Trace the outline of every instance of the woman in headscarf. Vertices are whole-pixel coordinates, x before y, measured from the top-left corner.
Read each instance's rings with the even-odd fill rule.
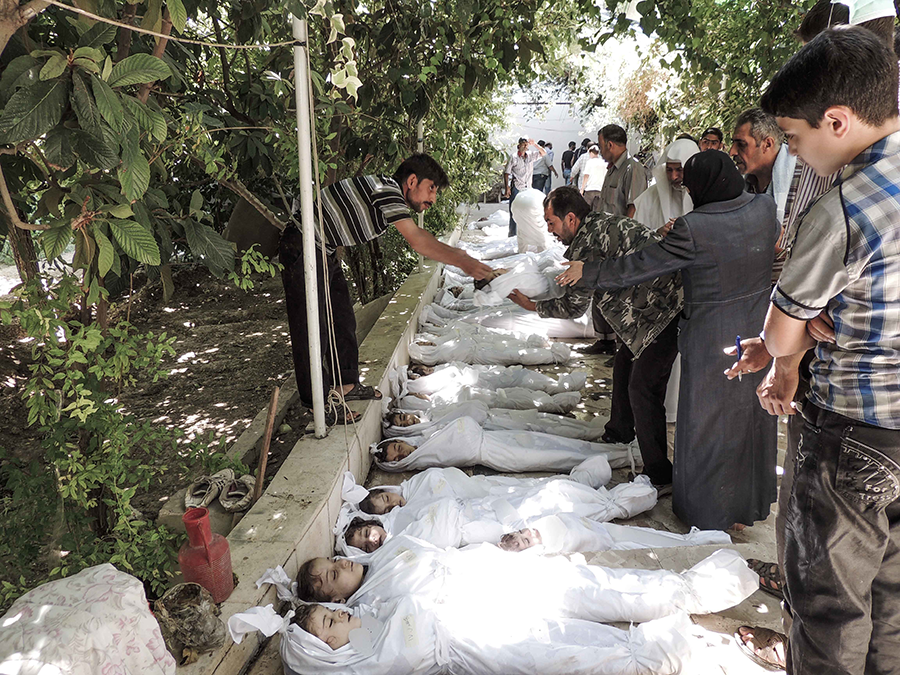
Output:
[[[747,382],[730,383],[722,375],[730,360],[715,347],[734,342],[736,335],[754,336],[767,311],[774,246],[779,233],[775,203],[770,196],[745,193],[743,180],[730,158],[720,151],[710,150],[692,156],[684,166],[684,181],[693,202],[693,211],[677,219],[670,233],[662,241],[627,256],[592,264],[568,263],[570,269],[558,278],[560,283],[607,290],[628,287],[681,269],[686,303],[679,326],[678,344],[682,359],[673,477],[673,511],[686,524],[704,529],[740,528],[766,518],[776,495],[776,420],[758,405],[755,389],[763,377],[762,372],[747,377]]]
[[[659,232],[669,222],[691,211],[693,207],[692,201],[683,185],[683,174],[684,166],[688,159],[701,151],[696,143],[688,139],[678,139],[667,147],[653,171],[655,183],[640,195],[635,202],[635,212],[634,219],[664,236],[666,230]]]

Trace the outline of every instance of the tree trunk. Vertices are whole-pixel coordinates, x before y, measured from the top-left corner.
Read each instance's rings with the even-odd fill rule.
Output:
[[[115,61],[118,62],[129,56],[130,52],[133,32],[130,29],[120,28],[118,33],[117,46]],[[121,19],[122,23],[131,24],[136,14],[137,5],[133,4],[127,3],[122,13]]]
[[[20,280],[23,282],[36,278],[39,272],[37,262],[37,258],[32,236],[29,231],[23,230],[9,222],[8,233],[8,237]]]

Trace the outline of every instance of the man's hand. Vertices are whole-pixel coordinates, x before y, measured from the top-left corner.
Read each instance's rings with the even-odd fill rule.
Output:
[[[741,340],[742,355],[739,361],[735,362],[731,367],[723,372],[730,381],[741,374],[754,373],[764,368],[770,361],[772,357],[766,349],[765,343],[758,337]],[[730,346],[723,350],[726,355],[731,356],[736,356],[737,351],[735,346]]]
[[[818,342],[825,342],[836,343],[833,320],[827,315],[826,311],[822,311],[817,317],[807,322],[806,327],[806,331],[812,338]]]
[[[507,297],[521,307],[529,311],[536,311],[536,303],[522,293],[518,289],[514,289]]]
[[[660,235],[661,237],[665,238],[666,236],[671,230],[673,226],[676,219],[671,217],[663,226],[656,230],[656,233]]]
[[[788,359],[793,367],[781,367],[777,358],[773,364],[766,376],[757,388],[757,395],[761,406],[771,415],[795,415],[797,411],[794,406],[793,399],[799,383],[799,369],[793,364],[797,362],[789,357]]]
[[[478,280],[493,278],[494,270],[487,265],[467,255],[467,259],[459,266],[466,274]]]
[[[583,274],[583,261],[569,261],[562,264],[569,268],[555,278],[558,285],[562,286],[573,285],[581,279]]]

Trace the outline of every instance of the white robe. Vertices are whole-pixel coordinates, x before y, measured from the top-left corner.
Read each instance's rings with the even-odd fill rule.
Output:
[[[405,458],[394,462],[375,461],[380,468],[391,473],[439,466],[443,467],[454,466],[458,467],[481,465],[505,472],[550,471],[568,471],[588,458],[603,456],[614,469],[629,466],[633,460],[631,447],[626,445],[597,443],[532,432],[510,431],[484,431],[473,419],[464,417],[456,420],[427,439],[410,438],[405,441],[417,448]],[[374,454],[379,448],[374,444],[371,449]]]

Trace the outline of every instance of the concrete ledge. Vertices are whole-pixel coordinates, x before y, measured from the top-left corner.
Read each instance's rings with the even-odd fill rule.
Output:
[[[279,604],[273,587],[257,589],[255,582],[267,568],[281,564],[291,579],[295,577],[301,564],[311,557],[332,555],[333,549],[332,527],[341,504],[342,474],[349,469],[360,483],[365,479],[371,463],[368,446],[381,438],[382,403],[374,401],[351,403],[352,408],[363,413],[360,422],[351,426],[333,428],[325,439],[306,437],[298,441],[261,498],[228,535],[234,572],[239,584],[222,607],[221,620],[255,605]],[[422,266],[422,271],[411,275],[392,297],[360,347],[360,379],[369,384],[379,384],[383,391],[389,391],[387,373],[396,366],[408,363],[408,345],[417,328],[417,320],[424,306],[432,301],[440,280],[440,264],[429,263]],[[237,646],[228,637],[223,648],[202,656],[196,663],[178,669],[184,675],[236,675],[244,670],[264,643],[258,634],[248,636]],[[266,414],[264,409],[228,453],[241,458],[258,449]],[[296,397],[296,386],[289,395],[287,384],[280,399],[279,412],[282,418],[291,400]],[[448,237],[451,244],[458,240],[458,230]]]

